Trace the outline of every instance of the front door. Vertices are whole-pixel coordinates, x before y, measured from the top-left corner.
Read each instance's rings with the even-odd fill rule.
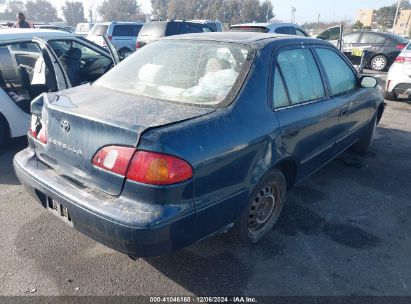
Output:
[[[315,47],[315,53],[323,68],[329,88],[330,94],[332,98],[337,106],[339,113],[339,124],[337,138],[337,147],[340,152],[352,144],[354,140],[358,138],[356,133],[369,121],[371,113],[371,104],[367,89],[361,88],[359,84],[359,80],[353,69],[341,55],[341,54],[333,49],[325,47]]]

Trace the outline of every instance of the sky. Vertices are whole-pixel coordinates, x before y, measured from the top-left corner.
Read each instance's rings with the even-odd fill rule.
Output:
[[[396,2],[398,0],[314,0],[271,0],[274,6],[274,12],[277,19],[287,22],[289,22],[291,18],[291,7],[295,7],[297,9],[296,14],[296,22],[300,24],[307,22],[317,21],[319,13],[320,15],[320,21],[328,22],[335,21],[348,20],[355,21],[358,9],[363,8],[372,8],[376,9],[382,6],[390,5]],[[85,7],[86,16],[88,13],[90,6],[94,12],[101,2],[101,0],[82,0]],[[145,12],[150,12],[151,10],[150,0],[137,0],[140,4]],[[59,8],[64,4],[65,0],[52,0],[51,3]]]

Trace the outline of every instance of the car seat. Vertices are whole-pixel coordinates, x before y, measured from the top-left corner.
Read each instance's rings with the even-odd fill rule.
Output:
[[[34,95],[31,84],[31,80],[33,76],[33,68],[32,68],[29,66],[24,65],[20,65],[18,69],[21,83],[22,84],[22,88],[27,92],[30,99],[33,99],[37,96],[34,96]]]
[[[72,47],[65,52],[64,52],[60,59],[61,62],[73,87],[81,84],[81,63],[82,51],[78,48],[74,48]]]

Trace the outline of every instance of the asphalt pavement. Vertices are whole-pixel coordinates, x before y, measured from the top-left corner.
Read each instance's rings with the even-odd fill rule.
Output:
[[[384,295],[411,296],[411,159],[411,104],[404,102],[388,102],[387,109],[377,130],[371,151],[365,157],[346,152],[289,193],[286,206],[278,224],[263,242],[254,246],[245,246],[232,241],[227,235],[218,235],[169,256],[145,259],[135,261],[96,242],[74,230],[46,211],[28,195],[15,176],[12,166],[13,155],[26,146],[25,139],[13,140],[0,154],[0,295],[165,295],[247,295],[251,296],[274,295],[338,296],[363,295]]]

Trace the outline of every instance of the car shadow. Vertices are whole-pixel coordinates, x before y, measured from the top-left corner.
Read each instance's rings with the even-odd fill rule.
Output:
[[[26,137],[21,137],[14,139],[10,140],[3,146],[5,147],[0,148],[0,184],[18,185],[20,183],[15,174],[13,166],[13,159],[15,154],[20,151],[26,148],[28,144]]]
[[[257,245],[244,245],[232,240],[228,234],[216,235],[168,256],[140,259],[135,262],[71,230],[64,228],[63,224],[45,214],[26,224],[15,239],[15,246],[22,257],[27,258],[43,272],[53,277],[60,289],[69,292],[71,283],[61,273],[75,273],[77,283],[93,280],[99,281],[101,289],[115,287],[116,294],[128,293],[131,282],[136,282],[136,288],[146,280],[158,278],[156,270],[189,292],[199,296],[204,295],[285,295],[317,294],[334,295],[365,295],[400,294],[404,292],[399,285],[390,285],[385,288],[385,281],[371,278],[383,277],[390,281],[396,281],[397,272],[401,272],[405,254],[401,248],[410,244],[404,236],[411,233],[408,217],[410,211],[409,200],[411,189],[409,176],[410,164],[409,153],[411,149],[410,132],[379,127],[371,151],[363,156],[347,151],[290,192],[282,215],[271,233]],[[115,280],[105,279],[107,268],[114,274]],[[46,237],[41,232],[50,230],[59,232]],[[64,262],[51,257],[64,257]],[[173,292],[165,286],[163,292]],[[388,234],[387,227],[395,227]],[[105,254],[91,254],[94,250]],[[151,288],[152,283],[148,282],[146,288]]]

